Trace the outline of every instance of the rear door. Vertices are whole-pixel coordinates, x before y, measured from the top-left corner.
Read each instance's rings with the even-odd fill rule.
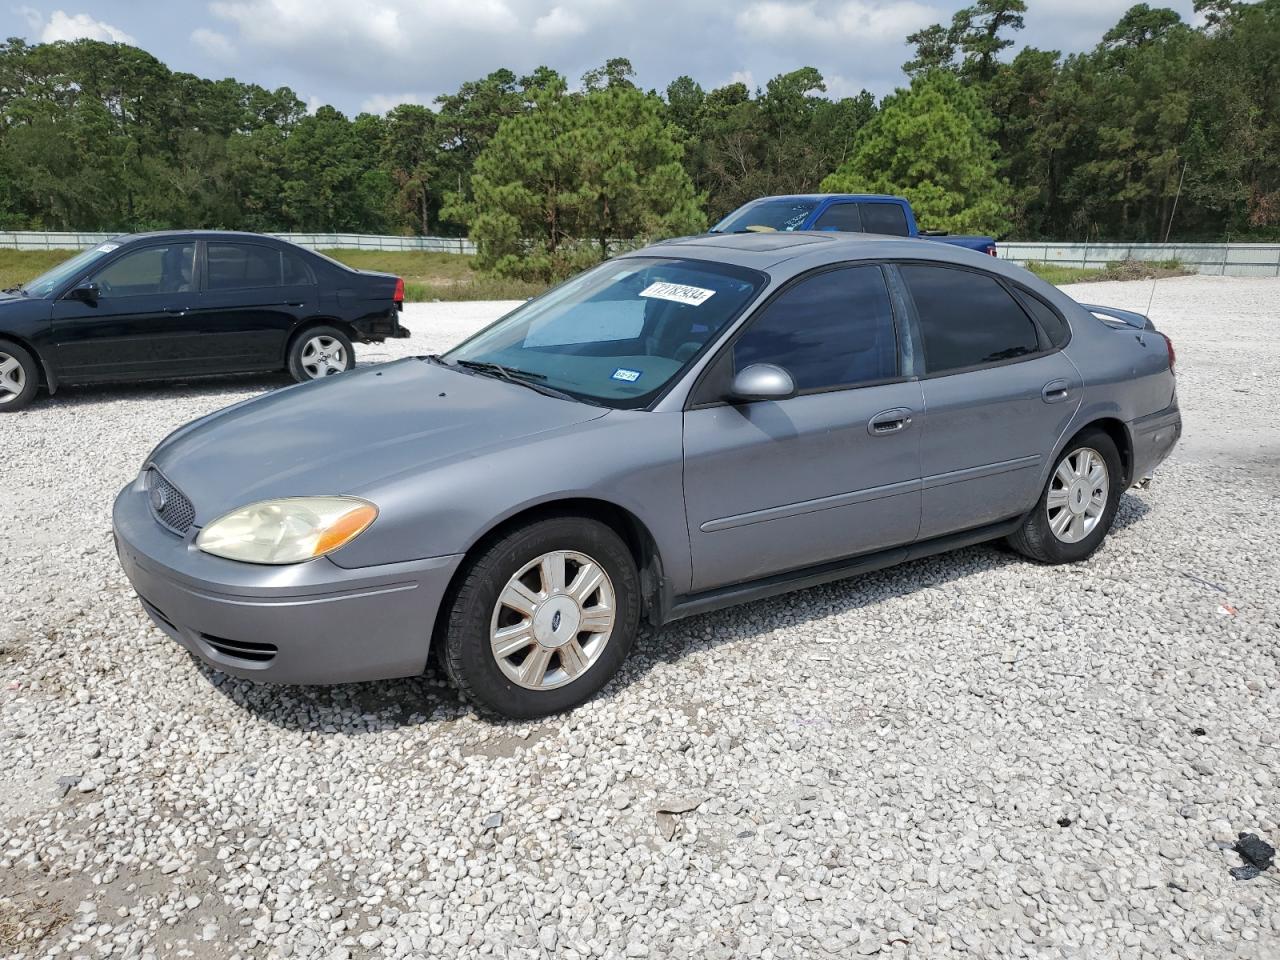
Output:
[[[922,494],[921,540],[1006,519],[1028,510],[1038,497],[1045,464],[1081,402],[1082,377],[1050,333],[1041,328],[1002,280],[983,271],[929,264],[902,264],[898,269],[914,308],[914,332],[923,361],[924,428],[921,440]]]
[[[248,241],[210,240],[204,243],[204,282],[197,314],[200,326],[209,340],[211,361],[222,371],[274,369],[283,365],[285,347],[290,332],[299,321],[316,313],[318,303],[315,276],[303,258],[286,247]]]
[[[880,266],[848,266],[805,277],[783,290],[757,312],[716,362],[685,414],[685,494],[695,592],[908,543],[916,536],[920,514],[918,417],[922,401],[920,384],[902,377],[894,312]],[[724,387],[736,371],[756,363],[774,363],[790,372],[799,394],[786,400],[735,404],[723,402]]]
[[[84,279],[99,286],[98,298],[90,303],[64,296],[53,305],[54,360],[60,377],[70,382],[161,377],[183,374],[200,362],[207,348],[192,314],[196,299],[196,240],[179,240],[130,248]]]

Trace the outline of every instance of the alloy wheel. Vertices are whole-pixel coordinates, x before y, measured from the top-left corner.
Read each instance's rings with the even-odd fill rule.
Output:
[[[613,632],[616,614],[616,599],[613,585],[603,566],[584,554],[572,551],[552,551],[533,560],[512,576],[499,595],[491,620],[490,643],[494,659],[506,677],[525,689],[548,690],[568,684],[586,672],[599,659]]]
[[[336,338],[321,334],[306,341],[301,352],[301,366],[311,380],[344,372],[347,368],[346,348]]]
[[[1056,468],[1046,498],[1046,508],[1050,530],[1057,539],[1065,543],[1077,543],[1094,531],[1106,509],[1109,495],[1109,476],[1105,460],[1095,449],[1082,446],[1065,455]]]
[[[26,385],[26,373],[22,365],[17,358],[0,351],[0,405],[6,404],[22,394]]]

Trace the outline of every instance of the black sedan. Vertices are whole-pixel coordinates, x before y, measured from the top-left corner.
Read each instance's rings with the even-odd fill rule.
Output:
[[[21,287],[0,293],[0,413],[17,410],[29,403],[41,384],[52,393],[63,385],[286,370],[298,381],[339,374],[354,365],[353,341],[370,342],[410,336],[400,322],[404,293],[403,280],[393,275],[354,270],[323,255],[271,237],[209,230],[124,235],[82,252]]]

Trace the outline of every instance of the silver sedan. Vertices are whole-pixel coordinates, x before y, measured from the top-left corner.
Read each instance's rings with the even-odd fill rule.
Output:
[[[176,641],[223,672],[266,681],[327,684],[421,673],[433,648],[462,693],[492,712],[525,719],[569,709],[603,688],[627,656],[642,618],[655,624],[1000,537],[1035,562],[1085,561],[1104,541],[1124,488],[1148,476],[1181,435],[1172,346],[1142,315],[1080,305],[1015,265],[927,241],[815,233],[702,237],[663,243],[611,260],[515,310],[445,355],[407,359],[273,392],[186,425],[159,445],[114,505],[118,554],[149,616]]]

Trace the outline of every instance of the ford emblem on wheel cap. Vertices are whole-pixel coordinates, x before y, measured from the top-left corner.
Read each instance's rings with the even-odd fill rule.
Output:
[[[553,633],[558,631],[561,621],[562,616],[561,612],[557,610],[554,614],[551,621],[551,629]]]

